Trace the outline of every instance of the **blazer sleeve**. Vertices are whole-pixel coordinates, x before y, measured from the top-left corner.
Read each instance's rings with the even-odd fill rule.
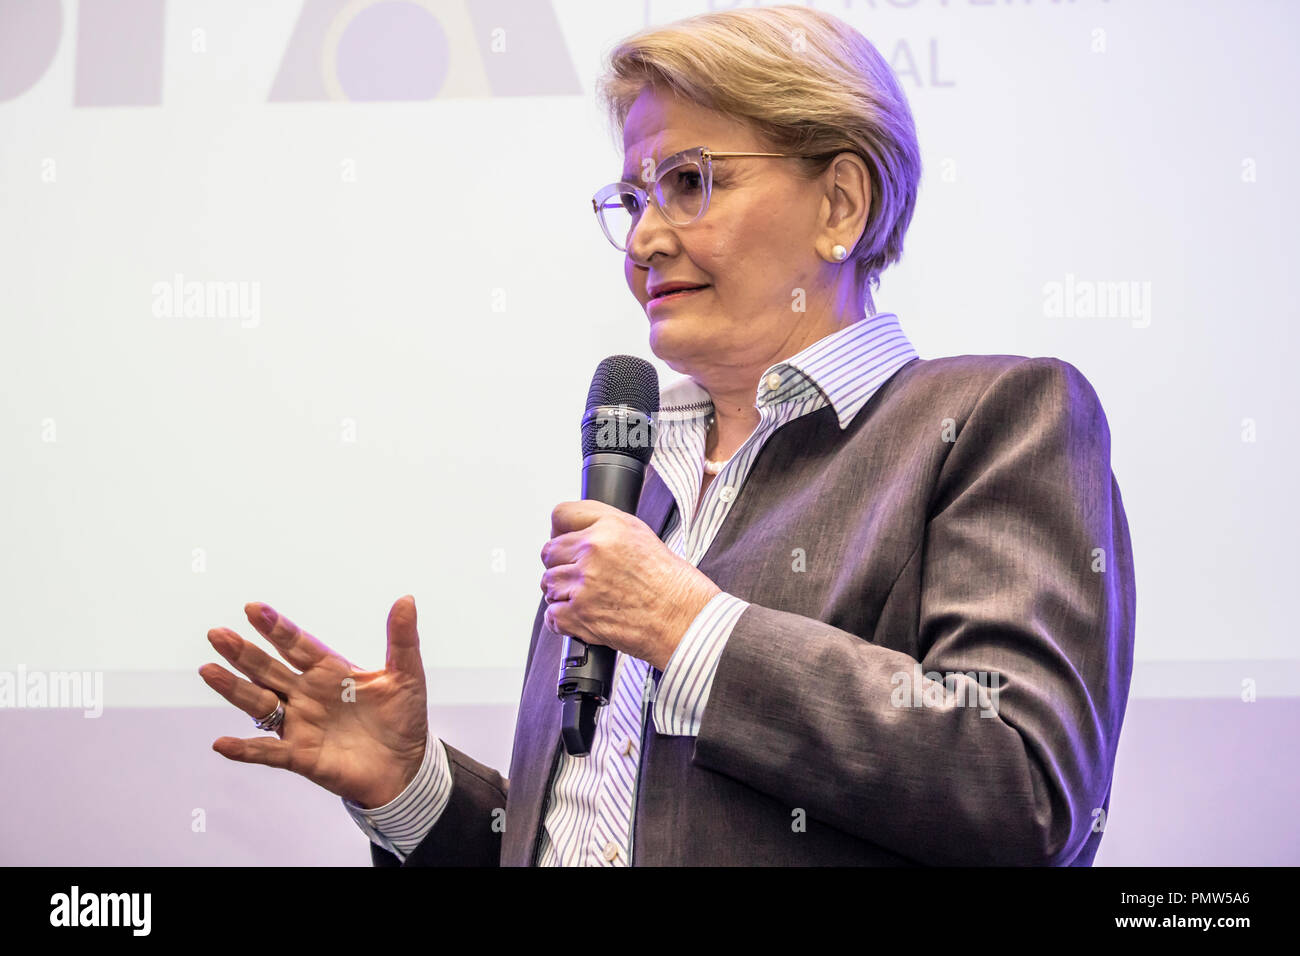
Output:
[[[376,866],[498,866],[500,861],[501,835],[509,782],[498,773],[444,742],[452,773],[452,790],[448,804],[425,838],[402,860],[374,842],[370,842],[372,863]]]
[[[917,658],[811,618],[751,603],[737,621],[719,661],[692,755],[695,765],[728,775],[838,828],[922,863],[953,865],[1053,865],[1071,862],[1088,839],[1108,795],[1132,669],[1135,593],[1127,521],[1111,469],[1109,428],[1092,386],[1074,366],[1054,358],[1029,358],[1006,369],[986,388],[961,426],[930,489],[924,536],[903,569],[920,560]]]
[[[510,781],[496,770],[480,763],[444,741],[452,773],[452,792],[445,809],[423,840],[403,860],[370,840],[371,863],[376,866],[500,866],[505,809]],[[533,657],[546,605],[542,599],[536,614],[525,670],[525,679]]]

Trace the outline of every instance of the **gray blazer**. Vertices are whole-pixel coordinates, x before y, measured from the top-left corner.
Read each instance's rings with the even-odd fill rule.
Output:
[[[886,382],[842,431],[830,405],[783,425],[764,445],[699,568],[722,588],[752,603],[740,617],[720,658],[698,737],[661,737],[647,719],[634,823],[633,865],[1091,865],[1101,838],[1133,662],[1135,583],[1127,520],[1110,463],[1109,429],[1098,396],[1077,368],[1059,359],[998,355],[967,355],[910,361]],[[533,624],[508,779],[448,744],[454,787],[445,813],[402,865],[531,865],[536,856],[559,744],[556,687],[562,640],[542,624],[544,601]],[[676,505],[664,482],[650,468],[636,514],[662,537]],[[396,866],[398,858],[371,843],[374,864]],[[913,684],[917,666],[931,678]]]

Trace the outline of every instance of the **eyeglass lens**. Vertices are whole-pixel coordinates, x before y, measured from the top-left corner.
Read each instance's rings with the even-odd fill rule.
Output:
[[[687,225],[702,214],[707,198],[709,184],[704,170],[698,161],[685,160],[658,174],[655,182],[646,184],[646,188],[651,189],[662,214],[672,225]],[[641,200],[636,193],[625,189],[603,199],[598,205],[601,226],[610,241],[620,249],[625,251],[631,234],[644,211]]]

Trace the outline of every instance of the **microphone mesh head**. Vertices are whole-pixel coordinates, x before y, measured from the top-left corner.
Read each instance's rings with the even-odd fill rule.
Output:
[[[658,376],[653,366],[646,360],[636,356],[622,354],[610,356],[601,361],[594,373],[585,406],[588,411],[595,407],[624,405],[647,416],[657,416],[660,400]],[[644,464],[650,461],[653,450],[652,443],[598,444],[597,437],[600,428],[593,422],[582,428],[582,449],[584,457],[597,452],[612,452],[632,455]]]

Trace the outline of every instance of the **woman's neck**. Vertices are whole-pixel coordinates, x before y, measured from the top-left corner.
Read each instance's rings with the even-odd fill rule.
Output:
[[[733,456],[755,430],[760,420],[760,414],[754,403],[760,378],[765,370],[814,343],[863,317],[860,297],[849,309],[841,309],[836,320],[827,316],[817,320],[810,317],[797,328],[793,328],[782,342],[759,360],[749,360],[743,371],[734,366],[722,366],[694,369],[687,371],[709,394],[714,406],[713,420],[707,433],[705,456],[712,461],[721,461]],[[874,313],[868,296],[868,315]]]
[[[751,403],[748,407],[714,396],[714,413],[706,436],[705,457],[713,461],[723,461],[733,456],[755,430],[760,420],[759,410],[752,404],[753,391],[750,392]]]

